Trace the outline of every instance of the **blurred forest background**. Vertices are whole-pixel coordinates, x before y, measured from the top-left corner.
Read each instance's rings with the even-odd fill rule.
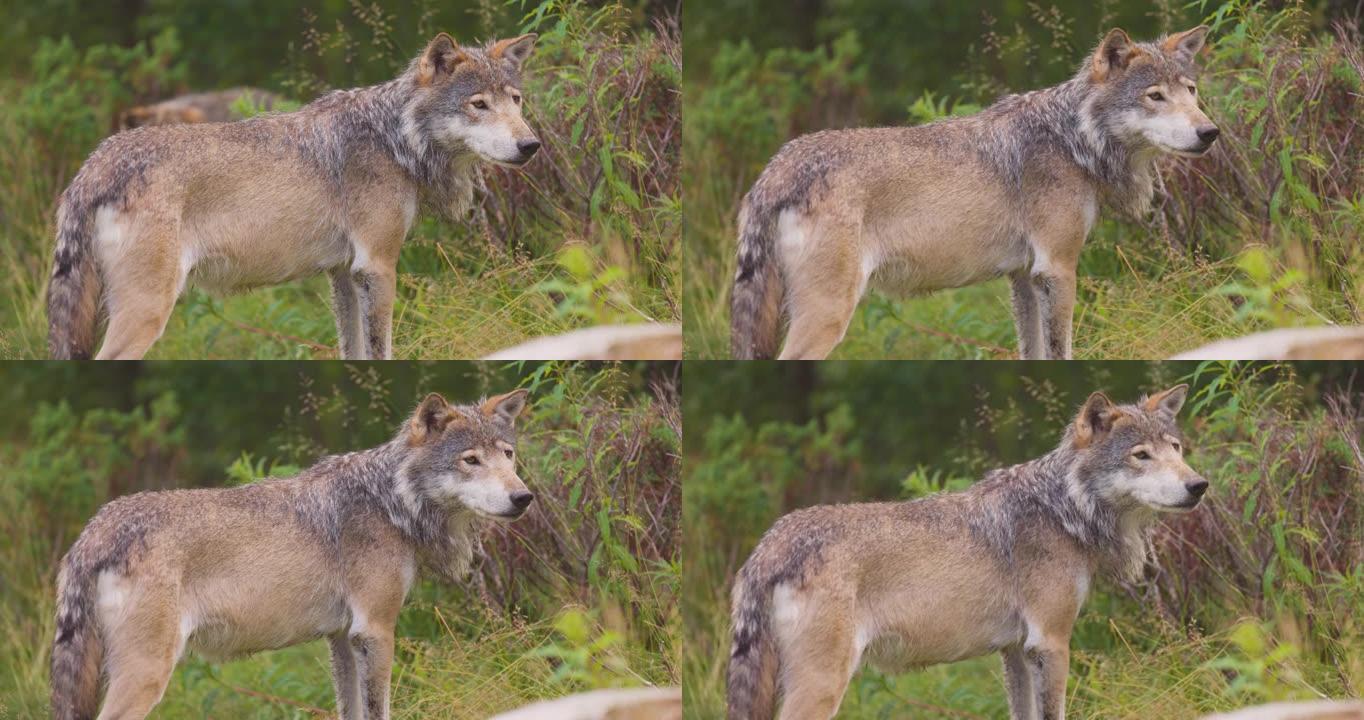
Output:
[[[569,0],[411,0],[384,2],[353,0],[122,0],[98,3],[75,0],[0,0],[0,177],[0,357],[46,357],[45,291],[52,260],[57,198],[99,140],[113,133],[123,110],[180,94],[249,85],[283,94],[289,110],[332,89],[375,84],[395,77],[439,30],[468,45],[535,30],[541,37],[524,73],[527,119],[545,146],[523,171],[485,167],[488,192],[469,222],[419,219],[401,255],[394,333],[394,357],[429,359],[482,356],[530,338],[594,324],[680,320],[680,214],[681,56],[676,1],[584,2]],[[334,356],[335,335],[325,277],[224,299],[191,289],[180,301],[163,338],[151,351],[154,358],[317,358]]]
[[[1184,381],[1193,386],[1180,418],[1190,465],[1210,480],[1211,490],[1195,513],[1165,517],[1154,535],[1155,559],[1135,585],[1101,579],[1080,615],[1074,636],[1067,698],[1068,718],[1188,718],[1267,701],[1359,696],[1364,686],[1364,374],[1358,364],[1119,363],[865,362],[685,364],[683,413],[692,429],[684,444],[683,616],[688,639],[682,662],[688,719],[721,717],[729,646],[729,593],[735,573],[772,522],[793,509],[821,503],[903,499],[966,488],[989,469],[1022,462],[1051,451],[1087,394],[1099,389],[1121,403]],[[838,718],[1005,718],[1007,702],[997,655],[900,675],[864,668],[854,677]]]
[[[1141,41],[1206,22],[1212,27],[1198,94],[1223,136],[1209,157],[1163,161],[1164,190],[1152,215],[1138,222],[1103,213],[1081,257],[1074,354],[1082,358],[1162,358],[1210,341],[1275,327],[1364,322],[1364,141],[1364,55],[1360,42],[1361,0],[1194,0],[1190,2],[1118,0],[994,0],[948,3],[924,0],[720,0],[686,5],[684,148],[687,265],[685,326],[690,357],[728,356],[728,293],[733,274],[738,203],[777,148],[793,137],[824,128],[925,123],[949,115],[974,113],[1004,94],[1050,86],[1070,78],[1108,28],[1121,27]],[[1006,280],[906,300],[873,292],[864,299],[834,357],[1002,358],[1017,353]]]
[[[465,403],[519,386],[531,389],[530,409],[518,422],[519,473],[539,499],[517,523],[488,526],[480,571],[467,587],[419,581],[400,616],[393,680],[393,718],[480,718],[539,699],[595,688],[680,683],[680,417],[678,364],[304,363],[148,363],[107,364],[7,363],[0,366],[0,397],[10,412],[0,419],[0,703],[0,718],[35,718],[47,715],[48,653],[55,628],[54,590],[57,562],[98,507],[118,495],[152,489],[239,484],[265,475],[288,475],[326,455],[386,443],[428,391]],[[180,664],[155,716],[167,718],[329,718],[334,705],[325,643],[317,642],[215,665],[189,654]]]

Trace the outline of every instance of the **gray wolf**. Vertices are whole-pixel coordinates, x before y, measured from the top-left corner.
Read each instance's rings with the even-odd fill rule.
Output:
[[[237,292],[327,272],[331,282],[341,358],[385,359],[391,356],[391,322],[399,251],[422,203],[454,217],[470,208],[479,178],[479,160],[517,168],[527,163],[541,145],[521,116],[520,69],[534,47],[535,34],[497,41],[480,48],[458,46],[442,32],[392,81],[371,87],[333,92],[293,113],[266,115],[239,122],[141,127],[103,140],[63,193],[57,212],[57,243],[48,293],[49,351],[54,358],[87,358],[92,353],[100,310],[108,317],[99,359],[140,358],[161,334],[177,299],[189,283],[217,292]]]
[[[1011,716],[1016,720],[1063,718],[1070,634],[1094,577],[1102,571],[1130,578],[1140,573],[1147,556],[1146,532],[1160,512],[1188,512],[1198,504],[1209,484],[1186,464],[1175,418],[1188,390],[1180,385],[1130,405],[1115,405],[1100,393],[1091,394],[1053,452],[1022,464],[992,471],[966,491],[903,502],[817,506],[786,514],[766,533],[736,576],[732,598],[733,640],[728,671],[728,717],[732,720],[770,719],[780,696],[782,720],[828,719],[834,715],[854,671],[865,660],[890,671],[950,662],[995,652],[1003,656]]]
[[[226,90],[183,95],[149,105],[130,108],[120,116],[120,131],[150,125],[236,121],[244,119],[235,109],[237,101],[245,96],[254,108],[270,111],[283,99],[274,93],[256,88],[239,87]]]
[[[391,441],[376,448],[326,458],[293,478],[263,480],[238,487],[139,493],[108,502],[90,521],[61,562],[57,583],[57,630],[51,657],[52,713],[55,720],[94,719],[102,674],[108,682],[99,720],[135,720],[146,717],[165,691],[174,666],[187,648],[213,660],[284,647],[323,637],[329,641],[339,716],[344,720],[376,720],[389,718],[389,682],[398,614],[420,566],[456,582],[468,573],[478,551],[483,519],[510,521],[522,515],[534,498],[515,471],[515,420],[526,404],[526,390],[518,390],[471,405],[454,407],[437,394],[428,395]]]
[[[858,302],[869,286],[909,294],[965,286],[1008,274],[1022,358],[1069,358],[1078,256],[1102,202],[1134,215],[1148,211],[1157,174],[1152,165],[1161,154],[1195,157],[1208,152],[1220,131],[1198,107],[1195,60],[1208,30],[1202,26],[1149,43],[1135,43],[1120,29],[1111,30],[1071,80],[1051,88],[1005,97],[979,114],[910,127],[821,131],[792,140],[777,153],[743,200],[739,216],[738,265],[731,296],[731,345],[734,358],[767,358],[776,354],[784,314],[790,324],[780,358],[821,359],[841,341]]]

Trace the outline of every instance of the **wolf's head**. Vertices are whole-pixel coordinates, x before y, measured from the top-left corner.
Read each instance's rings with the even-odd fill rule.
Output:
[[[413,129],[453,152],[470,151],[486,161],[506,166],[518,167],[528,162],[540,147],[540,142],[522,117],[521,66],[534,49],[535,33],[497,41],[481,48],[458,46],[449,35],[442,33],[434,38],[415,61],[413,71],[420,96],[410,118],[418,125]]]
[[[534,498],[516,472],[514,422],[526,405],[527,390],[518,390],[490,398],[476,405],[453,406],[438,394],[429,394],[415,411],[406,427],[407,443],[413,454],[404,464],[402,492],[414,493],[451,511],[466,509],[485,517],[508,520],[521,516]]]
[[[1151,43],[1135,43],[1120,29],[1110,30],[1081,71],[1099,91],[1086,109],[1091,122],[1100,122],[1120,137],[1125,144],[1136,149],[1146,148],[1188,157],[1196,157],[1209,151],[1220,131],[1199,107],[1196,79],[1197,71],[1194,61],[1204,43],[1208,27],[1199,27],[1165,37]]]
[[[1116,405],[1101,393],[1092,394],[1077,415],[1067,436],[1077,457],[1073,476],[1084,490],[1120,511],[1139,508],[1168,512],[1187,512],[1197,506],[1209,483],[1186,464],[1182,439],[1174,419],[1186,397],[1188,386],[1182,384],[1129,405]]]

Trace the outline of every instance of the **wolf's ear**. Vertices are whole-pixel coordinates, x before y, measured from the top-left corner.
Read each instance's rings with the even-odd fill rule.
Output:
[[[1105,80],[1111,75],[1124,70],[1141,51],[1123,30],[1114,27],[1104,38],[1095,52],[1092,61],[1092,79],[1098,82]]]
[[[1077,448],[1084,448],[1110,431],[1121,412],[1102,392],[1094,392],[1088,398],[1075,419],[1075,443]]]
[[[528,389],[519,389],[508,393],[489,398],[481,404],[480,410],[485,416],[512,426],[527,404]]]
[[[450,405],[440,394],[432,393],[425,397],[414,413],[409,423],[409,438],[412,444],[417,444],[424,441],[429,437],[442,431],[451,419]]]
[[[429,42],[418,63],[417,79],[420,85],[426,86],[438,79],[449,75],[459,63],[468,59],[467,55],[462,51],[447,33],[442,32]]]
[[[500,40],[494,43],[489,52],[489,56],[494,59],[504,58],[510,61],[518,70],[523,62],[531,55],[538,35],[534,32],[514,38]]]
[[[1192,29],[1168,36],[1161,43],[1161,48],[1164,52],[1173,56],[1185,63],[1191,63],[1203,46],[1209,29],[1207,26],[1201,25]]]
[[[1178,413],[1185,401],[1189,387],[1187,384],[1181,384],[1151,396],[1143,402],[1142,407],[1145,411],[1162,415],[1172,418]]]

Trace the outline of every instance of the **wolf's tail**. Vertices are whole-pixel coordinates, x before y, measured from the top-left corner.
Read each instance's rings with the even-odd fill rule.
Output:
[[[51,653],[51,703],[53,720],[93,720],[97,712],[103,645],[93,614],[94,600],[94,573],[79,567],[67,559],[58,577],[57,630]]]
[[[740,233],[738,253],[738,267],[731,292],[731,350],[733,359],[768,359],[776,355],[780,338],[784,289],[781,274],[773,256],[778,212],[766,206],[746,203],[740,217]]]
[[[91,226],[92,212],[64,198],[57,214],[57,241],[52,274],[47,293],[48,323],[49,327],[48,342],[51,357],[55,359],[88,359],[93,351],[102,284],[92,251]]]
[[[727,720],[772,720],[775,709],[779,660],[770,625],[771,588],[747,581],[742,570],[736,579],[734,590],[733,621],[733,641],[727,675]]]

